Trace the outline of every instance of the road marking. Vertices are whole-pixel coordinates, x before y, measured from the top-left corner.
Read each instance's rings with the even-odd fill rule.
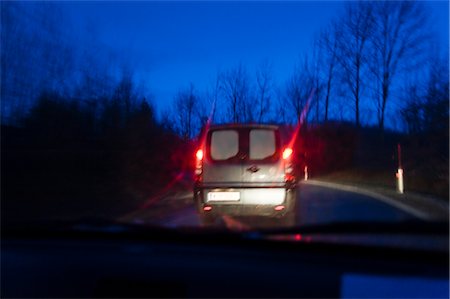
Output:
[[[404,211],[414,216],[423,220],[430,220],[434,218],[430,214],[417,209],[393,199],[375,192],[363,189],[357,187],[326,182],[314,180],[302,181],[302,184],[308,185],[312,185],[324,187],[346,191],[365,195],[384,202],[388,204]]]

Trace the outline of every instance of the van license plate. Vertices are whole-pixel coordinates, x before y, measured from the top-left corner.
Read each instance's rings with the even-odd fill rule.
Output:
[[[240,192],[209,192],[208,195],[208,201],[239,201],[240,199]]]

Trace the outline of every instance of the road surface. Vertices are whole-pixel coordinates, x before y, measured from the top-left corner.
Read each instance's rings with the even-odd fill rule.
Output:
[[[417,219],[417,215],[411,213],[396,206],[367,195],[320,186],[305,184],[301,184],[298,193],[297,203],[298,214],[297,225],[306,225],[323,224],[333,222],[389,221],[399,221]],[[202,225],[195,207],[193,204],[184,208],[171,211],[164,211],[163,215],[156,217],[148,215],[152,212],[152,209],[142,210],[129,216],[127,220],[136,223],[144,223],[168,227],[189,227]],[[265,227],[265,223],[253,218],[240,218],[235,220],[247,227],[251,227],[255,225]],[[190,192],[186,191],[184,197],[190,197]]]

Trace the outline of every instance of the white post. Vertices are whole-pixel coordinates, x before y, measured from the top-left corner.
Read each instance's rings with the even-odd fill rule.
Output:
[[[304,168],[304,180],[307,181],[308,179],[308,168],[306,165]]]
[[[404,192],[403,172],[402,166],[402,163],[401,146],[399,142],[397,145],[398,164],[398,170],[396,174],[397,180],[397,192],[401,194],[405,193]]]
[[[397,182],[397,189],[398,193],[403,194],[404,192],[403,175],[403,169],[399,168],[397,174],[396,172]]]

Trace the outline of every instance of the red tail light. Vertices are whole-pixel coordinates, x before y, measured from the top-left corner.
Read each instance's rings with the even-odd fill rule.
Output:
[[[283,160],[284,160],[285,174],[285,180],[288,181],[292,181],[295,179],[293,174],[294,170],[293,164],[292,161],[292,156],[293,152],[292,148],[288,148],[285,148],[282,154]]]
[[[280,211],[284,210],[285,206],[281,205],[276,206],[275,209],[274,207],[275,211]]]
[[[286,148],[283,152],[282,156],[284,160],[286,160],[290,158],[293,152],[294,151],[290,148]]]
[[[195,175],[196,175],[199,180],[202,173],[202,163],[204,154],[202,149],[198,149],[195,155],[196,156],[195,171]]]
[[[201,149],[197,150],[196,155],[197,160],[202,160],[203,158],[203,151],[204,150]]]

